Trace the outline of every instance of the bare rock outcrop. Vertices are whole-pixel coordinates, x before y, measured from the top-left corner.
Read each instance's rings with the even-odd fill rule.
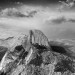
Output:
[[[68,53],[68,48],[72,46],[68,45],[66,45],[62,43],[54,42],[49,42],[47,37],[39,30],[30,30],[29,36],[25,35],[12,37],[6,39],[0,40],[0,51],[4,51],[5,53],[2,59],[1,58],[0,69],[0,75],[60,75],[65,74],[70,75],[75,73],[75,65],[74,67],[75,63],[74,58],[72,58],[70,54],[70,57]],[[72,52],[71,53],[72,55]]]
[[[39,30],[31,30],[30,33],[30,42],[33,44],[39,43],[37,44],[42,45],[49,47],[49,42],[47,37]]]

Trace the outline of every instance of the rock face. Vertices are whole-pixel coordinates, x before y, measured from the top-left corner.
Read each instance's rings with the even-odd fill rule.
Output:
[[[58,43],[50,42],[49,43],[48,39],[41,31],[37,30],[30,30],[30,32],[29,36],[25,35],[24,35],[17,37],[12,37],[2,40],[4,41],[0,40],[0,51],[5,52],[3,57],[1,58],[0,69],[0,75],[57,75],[62,74],[60,75],[65,74],[70,75],[75,73],[75,69],[74,64],[75,66],[74,58],[71,57],[73,56],[71,56],[73,52],[68,49],[66,45],[62,44],[62,45],[57,42]],[[68,55],[68,50],[70,51]]]
[[[38,43],[39,45],[43,45],[49,47],[49,42],[47,37],[39,30],[31,30],[30,33],[30,42],[35,44]]]

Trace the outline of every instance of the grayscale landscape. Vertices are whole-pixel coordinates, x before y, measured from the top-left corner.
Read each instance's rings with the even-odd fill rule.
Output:
[[[75,0],[36,0],[1,0],[0,3],[0,75],[75,75]]]

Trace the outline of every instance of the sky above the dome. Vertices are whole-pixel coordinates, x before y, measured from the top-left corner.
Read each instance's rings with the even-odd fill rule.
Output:
[[[1,37],[0,38],[5,38],[6,34],[8,36],[6,37],[16,35],[17,33],[17,35],[21,33],[24,33],[25,34],[29,32],[29,30],[34,29],[38,29],[42,31],[49,39],[74,39],[75,37],[75,12],[74,8],[75,10],[75,5],[71,6],[71,7],[66,4],[67,5],[65,5],[61,3],[59,3],[59,0],[0,0],[0,4],[1,2],[0,7],[0,33]],[[64,1],[66,0],[62,0],[60,1]]]

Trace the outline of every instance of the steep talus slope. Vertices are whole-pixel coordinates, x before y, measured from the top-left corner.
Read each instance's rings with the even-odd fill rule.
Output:
[[[30,30],[30,32],[28,36],[26,35],[12,37],[5,39],[1,40],[0,43],[1,47],[0,45],[0,50],[5,52],[4,56],[1,58],[0,69],[0,75],[60,75],[58,74],[62,75],[63,73],[63,75],[67,74],[67,75],[69,74],[70,75],[75,73],[75,61],[74,54],[71,50],[71,46],[64,43],[57,42],[53,41],[49,41],[47,37],[39,30]]]

